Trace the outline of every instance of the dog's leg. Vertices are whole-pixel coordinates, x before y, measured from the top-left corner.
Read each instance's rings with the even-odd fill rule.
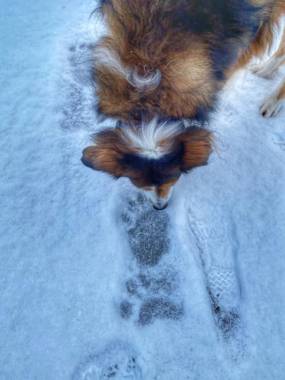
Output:
[[[267,98],[263,105],[260,108],[260,112],[262,116],[268,118],[276,116],[278,114],[285,104],[285,80],[279,89],[277,91],[272,94],[269,98]]]
[[[251,71],[255,74],[266,79],[272,79],[273,77],[276,73],[281,65],[285,63],[285,56],[277,56],[275,53],[270,59],[263,64],[261,65],[256,65],[251,68]]]
[[[266,22],[260,29],[255,39],[252,43],[248,48],[248,49],[241,54],[237,62],[228,70],[227,75],[228,79],[232,75],[237,71],[244,68],[249,64],[253,57],[257,57],[261,56],[272,43],[274,37],[273,30],[273,22]]]
[[[272,57],[264,63],[260,65],[253,66],[252,68],[252,72],[259,76],[264,78],[271,79],[277,71],[281,65],[285,63],[285,30],[284,30],[280,45],[278,49]]]
[[[239,58],[235,64],[230,68],[226,74],[228,78],[240,69],[242,69],[249,64],[253,57],[261,57],[266,51],[266,50],[272,46],[274,39],[274,32],[275,28],[279,23],[280,18],[285,15],[285,0],[275,0],[274,3],[275,3],[268,20],[263,23],[258,32],[254,40],[246,50],[242,52]],[[263,6],[266,2],[262,0],[252,0],[252,4],[253,3],[258,6]],[[283,35],[282,41],[280,45],[284,45],[284,41],[285,35]]]

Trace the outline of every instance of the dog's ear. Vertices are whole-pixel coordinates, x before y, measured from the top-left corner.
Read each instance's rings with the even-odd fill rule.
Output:
[[[121,162],[124,152],[124,145],[119,133],[117,129],[108,129],[94,135],[94,139],[95,145],[87,147],[83,150],[82,157],[82,162],[87,166],[95,170],[102,171],[106,172],[118,178],[122,176],[123,172],[123,168]]]
[[[181,169],[184,173],[188,171],[195,167],[206,165],[209,157],[212,151],[212,147],[213,139],[212,134],[208,131],[204,129],[198,128],[190,128],[179,136],[181,142],[183,146],[182,153]]]

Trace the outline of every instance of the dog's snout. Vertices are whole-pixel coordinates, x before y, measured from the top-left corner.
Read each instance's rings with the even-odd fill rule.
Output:
[[[167,208],[171,197],[172,189],[170,189],[164,198],[158,195],[156,190],[152,191],[146,191],[146,195],[147,197],[151,202],[154,209],[159,210],[163,210]]]
[[[166,204],[155,204],[154,203],[153,208],[159,211],[165,210],[168,206],[168,203],[164,203]]]

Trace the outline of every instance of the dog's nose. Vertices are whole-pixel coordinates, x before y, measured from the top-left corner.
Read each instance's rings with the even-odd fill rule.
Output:
[[[168,203],[164,203],[166,204],[157,204],[153,205],[153,208],[159,211],[161,211],[167,208],[168,207]]]

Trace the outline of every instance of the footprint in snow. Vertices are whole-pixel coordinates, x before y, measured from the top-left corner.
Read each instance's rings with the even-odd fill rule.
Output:
[[[148,201],[144,199],[143,195],[139,194],[137,198],[129,201],[128,206],[122,214],[122,220],[126,229],[130,246],[133,254],[137,261],[137,264],[142,267],[157,265],[161,259],[168,251],[170,240],[169,242],[168,231],[169,218],[166,211],[158,211],[153,208]]]
[[[239,299],[240,293],[238,279],[233,269],[216,266],[212,266],[206,273],[207,284],[209,295],[211,299],[216,323],[219,328],[222,332],[225,338],[229,338],[240,325],[240,317],[237,302]]]
[[[127,296],[126,300],[122,301],[120,308],[121,318],[128,319],[134,314],[136,314],[135,318],[139,325],[143,326],[148,325],[158,319],[179,320],[183,315],[183,304],[179,292],[179,282],[177,272],[170,268],[158,269],[141,272],[137,276],[132,276],[125,284],[125,289]]]
[[[157,319],[179,320],[183,314],[183,303],[179,294],[179,281],[177,272],[172,268],[161,262],[162,258],[166,258],[169,249],[170,241],[168,234],[169,217],[166,211],[156,211],[142,195],[138,195],[138,197],[129,201],[128,206],[124,211],[121,217],[127,233],[129,244],[137,265],[137,273],[132,273],[130,277],[125,284],[125,290],[126,298],[120,303],[120,314],[122,318],[127,319],[133,317],[138,324],[142,326],[148,325],[152,323]]]
[[[82,41],[69,46],[66,53],[67,65],[66,69],[60,76],[59,85],[61,93],[64,91],[63,102],[59,109],[61,115],[60,124],[62,128],[68,131],[82,129],[91,130],[94,126],[95,115],[94,110],[94,98],[92,82],[92,53],[94,46],[92,43]]]
[[[78,366],[71,380],[106,380],[110,379],[115,380],[121,380],[125,379],[134,380],[143,380],[145,377],[142,368],[143,368],[139,355],[133,348],[133,347],[126,343],[118,341],[110,344],[102,351],[90,356]]]
[[[233,250],[228,247],[228,240],[229,238],[227,229],[222,224],[217,222],[217,226],[211,230],[208,225],[194,218],[192,210],[188,213],[190,228],[196,239],[199,252],[206,281],[207,288],[212,305],[213,314],[216,324],[225,338],[231,338],[239,328],[241,324],[239,303],[240,301],[240,286],[239,279],[236,272],[234,254]]]

